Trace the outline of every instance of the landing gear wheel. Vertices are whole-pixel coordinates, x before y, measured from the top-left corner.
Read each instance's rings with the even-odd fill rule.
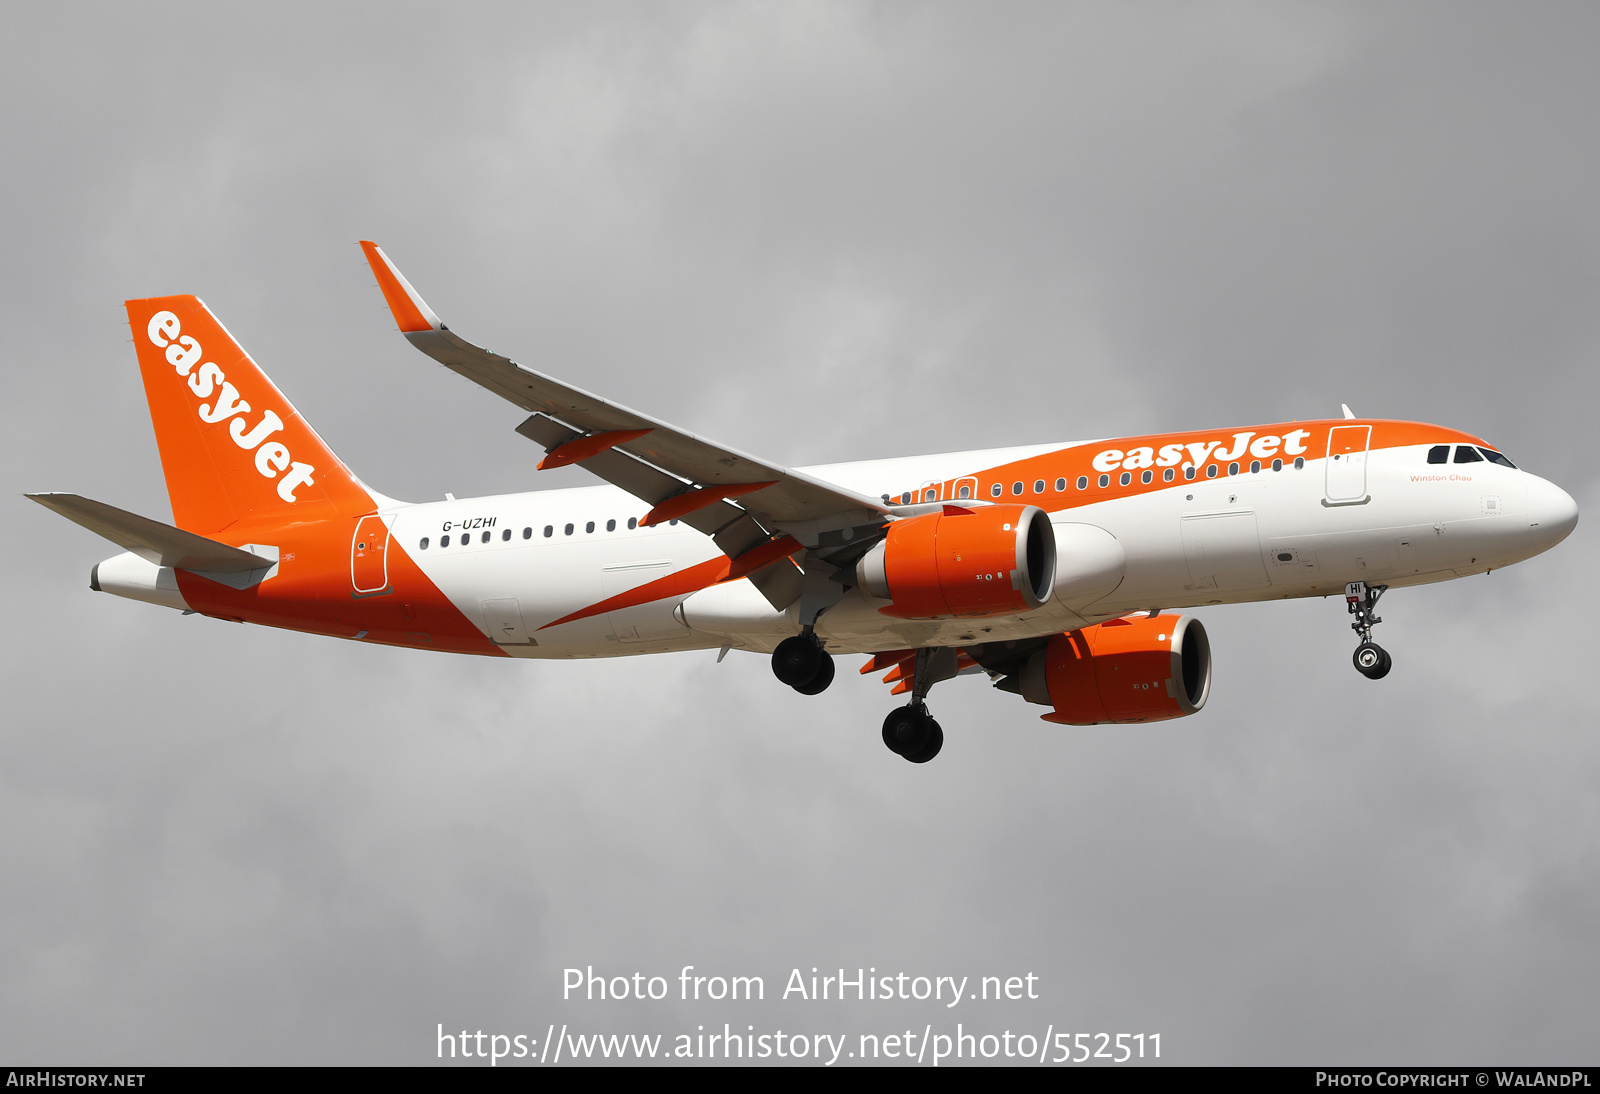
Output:
[[[1392,666],[1392,659],[1386,650],[1372,642],[1362,642],[1353,653],[1353,662],[1357,670],[1370,679],[1380,679],[1388,674]]]
[[[835,666],[833,657],[824,651],[819,651],[821,655],[820,667],[811,680],[804,684],[794,685],[794,690],[804,695],[816,695],[827,689],[834,679],[835,673]]]
[[[942,748],[944,741],[942,729],[937,721],[930,718],[929,722],[931,731],[927,742],[919,752],[905,754],[905,759],[913,763],[919,764],[928,762],[937,756]]]
[[[928,747],[936,724],[921,705],[908,705],[892,710],[883,723],[882,737],[885,745],[892,751],[900,755],[910,757],[918,754]],[[942,731],[938,738],[942,745]]]
[[[783,683],[798,688],[810,683],[822,669],[824,658],[831,660],[809,634],[790,636],[779,644],[772,655],[772,665],[775,676]]]

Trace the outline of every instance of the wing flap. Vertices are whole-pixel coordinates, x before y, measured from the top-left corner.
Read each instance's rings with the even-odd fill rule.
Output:
[[[156,565],[199,572],[222,573],[241,573],[272,567],[275,561],[73,493],[38,493],[25,496]]]

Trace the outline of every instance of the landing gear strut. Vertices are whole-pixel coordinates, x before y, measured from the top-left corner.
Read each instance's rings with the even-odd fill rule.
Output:
[[[882,734],[884,743],[890,750],[914,763],[926,763],[940,753],[944,740],[942,729],[929,713],[925,699],[933,684],[956,675],[956,649],[935,647],[918,649],[914,663],[911,701],[905,706],[893,710],[884,721]]]
[[[835,668],[832,656],[826,652],[811,627],[806,627],[801,634],[787,638],[777,646],[772,657],[772,665],[775,676],[801,694],[815,695],[826,689],[834,680]]]
[[[1372,641],[1372,628],[1383,621],[1375,612],[1376,604],[1388,586],[1370,586],[1362,582],[1353,582],[1346,585],[1347,611],[1356,617],[1351,626],[1361,640],[1353,655],[1353,662],[1356,669],[1369,679],[1381,679],[1389,673],[1393,663],[1389,653]]]

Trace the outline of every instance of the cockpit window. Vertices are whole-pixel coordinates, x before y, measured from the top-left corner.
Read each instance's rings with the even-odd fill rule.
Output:
[[[1437,445],[1430,448],[1427,457],[1428,464],[1444,464],[1448,462],[1450,451],[1450,445]]]
[[[1464,445],[1457,445],[1454,460],[1455,464],[1463,464],[1477,462],[1483,462],[1483,458],[1472,446]]]
[[[1515,465],[1506,457],[1500,452],[1487,448],[1479,447],[1478,450],[1489,462],[1511,468],[1515,469]]]

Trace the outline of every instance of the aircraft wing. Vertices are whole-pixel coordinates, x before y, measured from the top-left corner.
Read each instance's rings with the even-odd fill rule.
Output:
[[[411,344],[447,367],[533,414],[517,430],[549,450],[541,468],[581,462],[585,468],[656,507],[646,522],[677,518],[714,537],[732,557],[777,531],[790,533],[803,543],[815,544],[817,532],[882,521],[892,508],[884,503],[718,444],[545,375],[462,339],[444,324],[374,242],[360,242],[402,334]],[[734,527],[751,515],[765,527]]]
[[[242,573],[273,566],[275,561],[73,493],[38,493],[25,496],[156,565],[208,573]]]

